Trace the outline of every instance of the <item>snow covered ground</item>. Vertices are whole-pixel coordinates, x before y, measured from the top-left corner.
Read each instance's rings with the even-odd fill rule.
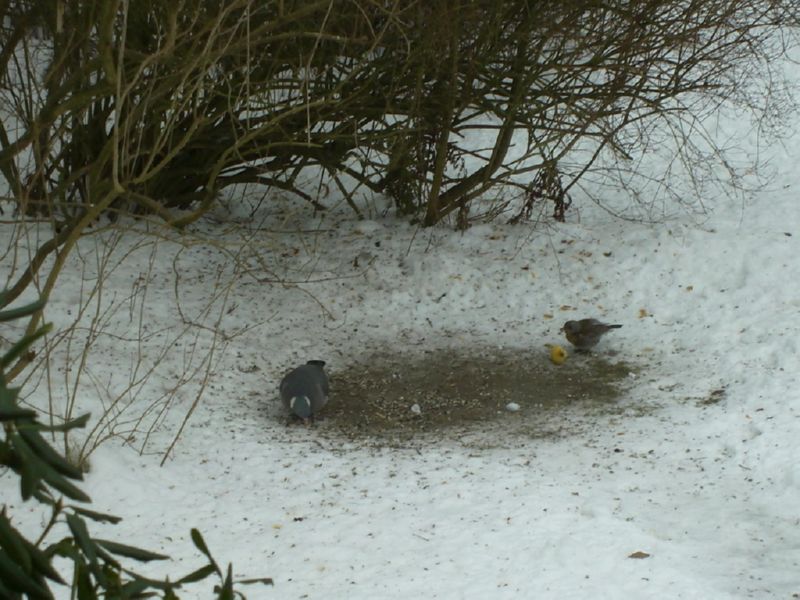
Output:
[[[58,326],[67,327],[97,277],[96,250],[111,256],[102,301],[108,312],[88,312],[82,323],[95,329],[72,414],[102,414],[117,398],[114,434],[92,453],[85,486],[97,509],[125,517],[119,525],[91,530],[97,535],[172,554],[177,564],[148,566],[146,573],[184,575],[202,562],[188,539],[189,527],[199,527],[219,562],[233,562],[238,577],[273,576],[276,586],[244,588],[250,598],[576,598],[643,598],[722,599],[800,597],[800,395],[798,384],[800,196],[800,137],[770,149],[776,180],[746,204],[720,203],[701,220],[688,214],[654,224],[617,220],[587,205],[569,213],[567,224],[478,225],[463,233],[441,228],[422,230],[379,212],[364,222],[341,210],[322,218],[303,208],[289,216],[267,202],[251,219],[221,211],[195,228],[192,235],[215,237],[214,246],[127,234],[109,246],[86,238],[52,297],[47,317]],[[468,443],[451,432],[400,445],[332,436],[324,419],[312,427],[288,426],[277,396],[278,380],[288,369],[314,357],[327,360],[335,404],[337,372],[377,354],[421,353],[427,348],[519,348],[549,368],[580,376],[584,357],[572,355],[563,366],[550,365],[544,343],[564,343],[557,330],[566,319],[591,316],[625,325],[605,338],[596,352],[611,362],[622,360],[636,367],[616,412],[597,414],[567,435],[526,438],[487,422],[485,444]],[[87,331],[78,331],[54,349],[49,380],[53,396],[67,403]],[[14,522],[36,532],[42,517],[18,499],[15,478],[0,477],[0,491]],[[48,401],[45,374],[26,381],[27,401],[40,406]],[[544,398],[532,388],[517,414],[529,417]],[[158,465],[198,395],[199,400],[167,461]],[[206,597],[194,588],[186,597]]]

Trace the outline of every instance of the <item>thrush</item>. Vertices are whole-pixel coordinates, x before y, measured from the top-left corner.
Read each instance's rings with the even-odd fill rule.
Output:
[[[611,329],[621,328],[622,324],[606,324],[592,318],[567,321],[562,328],[568,341],[578,350],[583,351],[593,348],[599,341],[601,337]]]

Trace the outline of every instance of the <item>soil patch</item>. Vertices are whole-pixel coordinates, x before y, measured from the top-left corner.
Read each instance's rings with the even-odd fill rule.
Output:
[[[477,423],[500,422],[506,431],[516,431],[530,436],[551,435],[562,431],[569,422],[576,423],[580,416],[619,411],[618,401],[635,371],[634,366],[607,356],[588,354],[571,355],[564,365],[552,365],[546,353],[507,349],[465,350],[437,349],[414,355],[373,355],[368,359],[331,373],[331,400],[322,413],[322,431],[341,433],[350,438],[376,437],[402,440],[432,432],[462,434]],[[509,404],[518,404],[518,411],[508,410]],[[563,418],[568,412],[572,418]]]

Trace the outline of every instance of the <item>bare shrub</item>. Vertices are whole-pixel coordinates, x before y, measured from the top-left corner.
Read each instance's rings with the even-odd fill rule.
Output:
[[[248,329],[223,327],[222,319],[233,309],[229,296],[246,266],[241,253],[250,251],[247,241],[227,244],[221,241],[174,235],[159,226],[136,227],[118,222],[95,231],[76,246],[70,272],[76,274],[67,285],[58,286],[51,299],[52,309],[43,315],[57,326],[42,338],[42,348],[30,356],[32,368],[22,371],[22,382],[27,394],[20,400],[47,413],[52,427],[57,427],[91,408],[84,401],[92,398],[92,421],[82,430],[63,429],[63,452],[81,466],[102,443],[113,438],[141,452],[163,452],[166,459],[180,436],[186,423],[204,397],[213,372],[229,344]],[[184,255],[200,248],[212,248],[218,259],[211,262],[199,294],[197,282],[185,280],[181,263]],[[174,432],[172,444],[152,444],[153,434],[166,426]],[[172,266],[157,260],[172,255]],[[160,319],[152,318],[157,307]],[[261,325],[256,320],[249,327]],[[135,275],[129,282],[126,274]]]
[[[320,211],[325,205],[301,180],[311,172],[337,190],[357,213],[359,192],[390,194],[399,210],[430,226],[452,216],[460,228],[470,220],[470,204],[494,187],[509,186],[524,194],[543,167],[556,165],[565,199],[588,177],[597,182],[583,192],[602,201],[596,189],[610,182],[638,194],[637,177],[676,202],[684,194],[671,186],[681,176],[701,192],[710,179],[741,187],[741,174],[704,126],[704,118],[726,103],[755,114],[766,131],[778,128],[791,104],[774,65],[786,49],[789,30],[800,22],[800,8],[795,0],[582,0],[508,1],[328,0],[143,2],[19,0],[0,3],[0,107],[0,172],[17,215],[46,220],[50,228],[11,285],[5,301],[10,303],[33,284],[47,298],[76,241],[101,219],[148,214],[173,227],[185,227],[214,207],[222,190],[234,184],[254,184],[299,195]],[[651,175],[646,157],[661,147],[676,154],[666,175]],[[32,316],[27,333],[36,330],[41,314]]]

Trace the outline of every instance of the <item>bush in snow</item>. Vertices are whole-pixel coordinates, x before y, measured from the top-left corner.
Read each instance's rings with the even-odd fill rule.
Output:
[[[0,130],[0,173],[18,213],[50,218],[53,238],[42,242],[27,271],[11,288],[10,300],[17,296],[56,249],[65,254],[98,218],[148,214],[178,228],[189,224],[215,206],[223,189],[242,183],[300,196],[317,210],[326,208],[320,190],[333,190],[360,214],[362,193],[389,195],[399,211],[429,226],[453,217],[462,228],[475,216],[475,202],[493,188],[518,189],[522,205],[538,198],[560,219],[575,185],[602,169],[624,187],[638,174],[652,184],[648,153],[667,147],[677,153],[685,180],[703,184],[710,178],[741,184],[734,169],[703,129],[703,117],[728,102],[760,116],[759,128],[780,128],[789,97],[782,94],[775,59],[785,52],[788,28],[800,22],[797,0],[682,0],[456,1],[440,2],[356,0],[326,2],[241,0],[168,3],[91,0],[82,2],[17,0],[0,5],[0,94],[4,108]],[[557,196],[540,193],[542,170],[547,181],[559,181]],[[504,210],[501,202],[484,213],[493,216]]]

